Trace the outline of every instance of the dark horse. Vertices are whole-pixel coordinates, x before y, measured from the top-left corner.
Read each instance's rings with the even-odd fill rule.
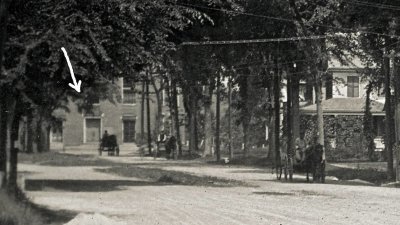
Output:
[[[324,175],[325,167],[325,163],[323,159],[323,146],[320,144],[315,144],[311,146],[307,148],[306,147],[304,161],[302,162],[302,166],[306,169],[307,177],[307,181],[309,181],[309,173],[312,172],[313,177],[313,181],[319,181],[323,183],[325,180],[325,173]]]
[[[169,137],[165,144],[166,153],[166,157],[168,158],[172,155],[170,154],[175,154],[176,148],[176,138],[173,136]]]
[[[99,155],[103,154],[102,153],[102,151],[108,151],[108,155],[114,154],[118,156],[119,154],[119,147],[117,142],[117,138],[116,135],[110,135],[102,138],[100,145],[99,151]]]

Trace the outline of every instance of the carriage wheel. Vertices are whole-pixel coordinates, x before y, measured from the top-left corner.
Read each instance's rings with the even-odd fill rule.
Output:
[[[282,166],[276,166],[276,175],[278,180],[280,180],[282,175]]]

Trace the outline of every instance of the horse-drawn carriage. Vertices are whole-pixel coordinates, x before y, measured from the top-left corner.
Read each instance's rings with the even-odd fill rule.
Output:
[[[161,155],[161,151],[164,150],[165,152],[165,157],[168,159],[174,157],[176,153],[176,138],[173,136],[167,138],[167,137],[162,141],[157,141],[157,147],[154,152],[154,157],[158,157]]]
[[[103,136],[103,138],[101,140],[100,145],[98,151],[99,151],[99,155],[102,155],[103,150],[108,152],[108,155],[114,155],[119,156],[119,148],[116,135],[109,135],[107,136]]]
[[[307,178],[307,181],[309,181],[309,173],[311,172],[313,177],[313,181],[325,182],[325,161],[323,158],[323,146],[315,142],[312,145],[308,146],[305,145],[304,141],[300,140],[296,140],[295,147],[292,152],[288,153],[287,150],[287,146],[284,144],[281,145],[281,149],[280,154],[281,158],[280,165],[276,166],[276,171],[277,179],[280,180],[283,173],[286,180],[289,178],[292,179],[294,169],[303,171],[305,170]]]

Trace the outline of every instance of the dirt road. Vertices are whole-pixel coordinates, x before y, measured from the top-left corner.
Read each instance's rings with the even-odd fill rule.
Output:
[[[137,164],[142,167],[157,168],[187,172],[202,176],[210,175],[228,179],[237,179],[254,185],[254,187],[207,187],[159,184],[133,178],[122,177],[115,175],[98,172],[95,167],[58,167],[21,164],[19,169],[27,174],[26,179],[58,182],[58,186],[46,187],[36,190],[27,191],[27,194],[34,202],[56,210],[70,210],[78,212],[100,213],[118,221],[124,221],[128,224],[281,224],[398,224],[400,219],[400,190],[392,188],[330,184],[294,183],[277,182],[269,170],[265,170],[254,168],[216,166],[201,164],[189,164],[185,162],[175,162],[122,156],[118,158],[112,157],[107,158],[117,162]],[[73,187],[74,182],[80,185],[80,189],[68,188],[63,188],[63,183]]]

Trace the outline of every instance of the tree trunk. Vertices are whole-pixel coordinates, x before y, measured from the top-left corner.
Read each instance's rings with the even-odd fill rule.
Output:
[[[47,130],[48,124],[48,122],[44,120],[44,116],[40,114],[36,124],[36,135],[37,143],[36,141],[37,151],[40,152],[47,152],[50,150],[49,147],[49,142],[50,142],[49,138],[49,134]]]
[[[274,99],[274,84],[273,77],[268,84],[268,101],[271,103],[268,108],[268,145],[267,162],[270,162],[273,166],[275,163],[275,146],[274,139],[275,141],[274,134],[274,122],[275,118],[274,113],[274,103],[273,105]]]
[[[268,138],[269,142],[268,149],[269,147],[267,158],[268,162],[271,162],[274,166],[275,164],[275,125],[275,118],[274,113],[275,113],[272,107],[271,108],[269,120],[268,131]]]
[[[10,143],[10,169],[8,181],[8,186],[7,188],[9,192],[15,195],[17,194],[17,174],[18,154],[18,148],[15,148],[14,144],[17,139],[18,141],[19,127],[21,116],[20,112],[15,112],[15,116],[9,124],[11,128]]]
[[[30,109],[27,115],[27,119],[26,136],[27,141],[26,142],[26,152],[29,153],[33,153],[34,138],[33,121],[33,114],[31,110]]]
[[[160,88],[157,88],[157,85],[155,80],[153,76],[153,74],[151,74],[151,82],[155,93],[157,105],[157,106],[156,127],[154,131],[154,136],[157,140],[157,138],[161,131],[162,129],[163,131],[164,127],[162,123],[162,100],[163,102],[162,96],[163,84],[161,79],[160,82]],[[157,143],[157,153],[159,150],[159,146]]]
[[[7,118],[8,116],[7,109],[6,92],[2,90],[0,93],[0,180],[1,178],[0,184],[0,188],[3,188],[7,182],[7,148],[6,150],[7,144]]]
[[[292,112],[291,110],[292,116],[292,125],[293,133],[292,131],[293,139],[294,140],[295,140],[301,136],[300,131],[300,121],[299,102],[299,78],[297,75],[293,75],[292,78],[291,82],[292,92]]]
[[[149,154],[151,154],[152,147],[151,142],[152,142],[151,135],[151,126],[150,109],[150,104],[149,87],[149,82],[150,81],[146,80],[146,108],[147,126],[147,142],[148,146]]]
[[[289,179],[292,180],[292,176],[293,166],[292,162],[294,145],[293,144],[296,139],[294,132],[294,125],[293,127],[294,119],[294,104],[296,98],[297,98],[297,104],[298,102],[298,95],[296,96],[294,93],[293,88],[294,84],[292,83],[296,82],[296,79],[292,76],[297,76],[295,75],[289,74],[287,80],[287,130],[286,135],[287,133],[287,151],[288,161],[290,162],[288,170],[289,170]],[[296,121],[298,126],[299,121]]]
[[[0,188],[3,188],[4,186],[7,182],[7,114],[5,101],[4,94],[1,93],[2,97],[0,99],[0,151],[0,179],[2,179],[0,182]]]
[[[221,95],[220,90],[220,74],[218,74],[217,80],[217,84],[216,103],[216,138],[215,136],[216,144],[216,152],[217,162],[219,162],[221,157],[220,150],[220,93]]]
[[[287,145],[287,153],[291,152],[292,146],[292,133],[293,135],[292,128],[292,97],[293,99],[292,92],[292,81],[291,75],[288,75],[287,78],[287,95],[286,114],[286,125]]]
[[[372,83],[369,83],[366,88],[366,98],[364,115],[363,128],[363,132],[367,145],[367,151],[368,157],[370,161],[374,161],[374,152],[375,148],[373,130],[373,120],[371,112],[371,102],[370,95],[373,89],[373,87]]]
[[[2,88],[0,91],[0,180],[0,188],[3,188],[6,183],[7,179],[7,154],[6,149],[7,143],[6,139],[7,131],[7,112],[6,95],[7,91]],[[3,58],[7,32],[8,11],[9,5],[11,1],[9,0],[0,0],[0,80],[3,75],[2,73],[3,63]]]
[[[387,156],[387,176],[388,180],[392,180],[394,178],[393,157],[393,142],[391,133],[391,129],[392,117],[391,109],[392,103],[391,105],[390,74],[390,61],[388,57],[384,57],[383,60],[383,69],[385,77],[385,149]]]
[[[244,157],[247,157],[249,153],[249,131],[251,119],[251,115],[250,108],[249,99],[251,96],[251,76],[246,76],[245,87],[245,91],[243,98],[243,103],[244,109],[242,109],[242,113],[243,121],[242,119],[243,133],[243,145]]]
[[[277,168],[281,166],[280,145],[280,90],[281,92],[280,85],[280,77],[279,72],[277,69],[274,75],[274,89],[273,87],[274,92],[273,97],[274,95],[274,141],[275,161],[275,168]]]
[[[168,98],[168,104],[170,113],[169,122],[170,127],[169,134],[172,136],[175,132],[174,124],[173,120],[174,116],[174,111],[173,102],[172,97],[173,99],[171,88],[172,84],[171,86],[170,80],[167,80],[166,83],[166,90]]]
[[[208,155],[212,155],[212,117],[211,113],[212,97],[212,88],[209,86],[205,86],[204,101],[204,144],[204,148],[203,157],[204,157]]]
[[[315,91],[316,101],[317,121],[318,141],[318,143],[324,146],[324,123],[323,118],[322,99],[322,88],[321,79],[319,75],[318,74],[315,80],[315,87],[314,85]],[[323,160],[326,160],[325,146],[323,149]]]
[[[141,144],[143,145],[145,142],[145,129],[144,125],[145,107],[145,81],[142,81],[141,98],[141,118],[140,122],[141,134]]]
[[[41,127],[40,131],[41,139],[41,146],[42,152],[49,152],[50,150],[50,144],[49,133],[50,129],[49,126],[50,126],[48,121],[43,121]]]
[[[1,69],[3,65],[3,59],[5,44],[6,40],[7,32],[8,12],[9,6],[11,2],[11,0],[0,0],[0,67]],[[2,72],[0,68],[0,78],[2,76]]]
[[[232,92],[231,87],[232,79],[233,78],[229,77],[228,86],[228,147],[230,159],[232,159],[234,158],[232,148],[232,142],[231,125],[231,108],[232,96]]]
[[[195,117],[196,111],[196,92],[195,87],[192,83],[190,90],[189,91],[189,114],[189,150],[189,154],[191,154],[191,150],[196,151],[196,146],[195,148],[196,143],[195,136],[196,136],[196,132],[195,125],[196,121]]]
[[[327,76],[325,83],[326,91],[326,99],[330,99],[333,98],[333,77],[332,73],[328,73]]]
[[[199,102],[196,98],[195,110],[194,115],[194,140],[195,144],[194,145],[196,154],[197,153],[199,153],[199,135],[198,120],[200,112],[199,107]]]
[[[48,151],[52,150],[50,148],[50,138],[51,130],[51,126],[48,124],[46,127],[46,136],[47,140],[46,138],[47,151]]]
[[[39,118],[37,120],[35,125],[36,125],[35,129],[36,145],[37,152],[43,152],[42,146],[43,146],[42,126],[43,122],[42,120],[42,116],[40,115],[38,115]]]
[[[395,138],[396,144],[394,150],[395,150],[394,154],[395,162],[394,168],[395,170],[395,178],[396,182],[400,182],[400,151],[399,153],[400,147],[400,73],[399,66],[400,61],[398,57],[397,56],[394,60],[393,64],[394,68],[393,71],[394,75],[394,79],[395,101]]]
[[[177,89],[176,78],[173,78],[172,81],[172,92],[173,100],[172,98],[174,110],[174,121],[175,127],[176,137],[178,148],[178,154],[175,153],[174,156],[176,160],[179,154],[180,158],[182,155],[182,146],[180,134],[179,114],[178,103],[178,94]]]

